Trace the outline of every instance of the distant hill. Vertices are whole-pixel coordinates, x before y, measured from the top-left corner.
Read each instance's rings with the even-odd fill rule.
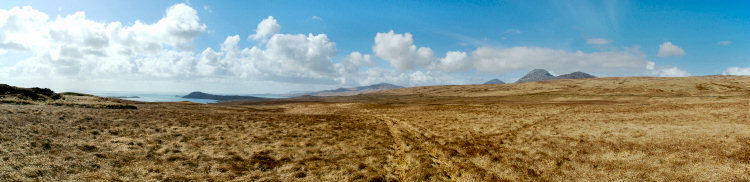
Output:
[[[583,72],[578,71],[572,73],[555,76],[551,74],[547,71],[543,69],[534,69],[528,73],[523,77],[516,82],[517,83],[529,82],[540,81],[548,80],[565,79],[580,79],[591,78],[595,78],[597,77]]]
[[[579,72],[575,72],[567,74],[557,76],[555,79],[580,79],[591,78],[595,78],[597,77],[583,72],[577,71]]]
[[[493,79],[491,80],[490,80],[482,84],[504,84],[506,83],[501,80],[497,79]]]
[[[387,83],[378,83],[380,84],[376,84],[367,86],[363,86],[351,88],[340,88],[333,90],[327,90],[316,92],[314,92],[307,95],[316,96],[346,96],[355,95],[363,93],[373,92],[376,91],[393,89],[404,88],[404,87]]]
[[[549,80],[556,78],[546,70],[542,69],[534,69],[528,73],[523,77],[517,81],[515,82],[517,83],[530,82],[538,81]]]
[[[236,100],[261,100],[266,98],[249,96],[229,95],[214,95],[196,91],[184,96],[181,97],[183,98],[198,99],[208,99],[221,101]]]

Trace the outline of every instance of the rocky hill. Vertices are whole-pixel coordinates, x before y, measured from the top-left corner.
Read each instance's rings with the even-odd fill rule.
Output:
[[[528,73],[523,77],[517,81],[515,82],[517,83],[530,82],[548,80],[555,79],[555,77],[546,70],[542,69],[534,69]]]
[[[497,79],[493,79],[491,80],[490,80],[482,84],[504,84],[506,83],[501,80]]]
[[[534,69],[528,73],[523,77],[515,83],[531,82],[548,80],[563,79],[578,79],[595,78],[597,77],[583,72],[578,71],[572,73],[555,76],[551,74],[547,71],[543,69]]]
[[[236,100],[261,100],[266,98],[249,96],[229,95],[215,95],[196,91],[182,97],[182,98],[199,99],[208,99],[221,101]]]

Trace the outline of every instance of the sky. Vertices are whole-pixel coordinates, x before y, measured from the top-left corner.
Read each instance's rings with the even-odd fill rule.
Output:
[[[750,11],[745,10],[749,2],[709,1],[395,1],[78,1],[11,1],[0,1],[0,83],[26,87],[46,87],[58,91],[101,92],[186,93],[192,91],[227,94],[285,93],[367,85],[385,82],[405,86],[479,84],[494,78],[513,83],[530,70],[537,68],[545,69],[556,75],[580,70],[601,77],[626,76],[644,76],[667,77],[714,75],[750,75]]]

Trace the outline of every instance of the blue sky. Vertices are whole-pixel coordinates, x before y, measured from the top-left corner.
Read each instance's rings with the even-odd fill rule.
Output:
[[[74,91],[95,91],[182,92],[201,90],[223,93],[258,93],[324,89],[387,82],[408,86],[447,84],[475,84],[494,78],[512,82],[533,68],[546,68],[556,75],[579,70],[601,76],[691,76],[729,74],[750,74],[749,40],[750,16],[746,2],[670,1],[345,1],[191,1],[1,1],[0,20],[28,15],[10,9],[26,6],[49,17],[43,20],[0,25],[0,43],[24,46],[16,49],[0,46],[0,78],[15,85],[50,87],[54,89]],[[266,28],[281,27],[260,39],[249,38],[261,30],[260,23],[265,20],[275,23]],[[38,34],[17,35],[18,23],[38,26]],[[169,21],[184,22],[193,21],[185,31],[177,35],[169,26]],[[58,17],[72,16],[77,12],[84,12],[85,16],[74,21],[60,21]],[[15,37],[41,37],[39,42],[27,42]],[[102,39],[106,44],[90,44],[91,36]],[[152,28],[143,29],[133,28],[137,21]],[[106,29],[113,22],[120,22],[122,28]],[[96,23],[66,26],[80,20]],[[75,26],[100,27],[74,31]],[[221,49],[229,41],[236,49]],[[123,41],[126,34],[138,41]],[[113,37],[113,32],[120,32],[120,38]],[[215,58],[207,57],[208,53],[216,53]],[[355,52],[362,56],[351,56]]]

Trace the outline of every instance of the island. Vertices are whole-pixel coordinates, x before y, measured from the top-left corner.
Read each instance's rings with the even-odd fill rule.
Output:
[[[217,95],[205,93],[197,91],[196,92],[192,92],[187,95],[181,97],[183,98],[196,99],[207,99],[220,101],[239,100],[263,100],[266,98],[249,96],[231,95]]]

